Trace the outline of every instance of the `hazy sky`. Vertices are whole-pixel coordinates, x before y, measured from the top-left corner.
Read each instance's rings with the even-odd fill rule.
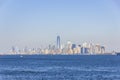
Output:
[[[56,40],[56,36],[59,35],[61,36],[62,43],[66,43],[68,39],[74,43],[80,44],[84,42],[99,43],[106,46],[108,51],[109,50],[115,50],[120,51],[120,0],[0,0],[0,51],[8,51],[11,47],[12,46],[17,46],[20,48],[27,46],[30,47],[40,47],[41,45],[54,44]]]

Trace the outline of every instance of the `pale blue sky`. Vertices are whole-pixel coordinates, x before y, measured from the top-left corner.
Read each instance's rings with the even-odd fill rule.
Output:
[[[120,1],[118,0],[0,0],[0,51],[6,51],[12,47],[10,46],[17,46],[21,48],[25,46],[32,47],[40,47],[40,45],[45,45],[45,46],[50,43],[54,44],[57,35],[61,35],[62,43],[66,43],[67,40],[71,40],[74,43],[80,44],[86,41],[89,42],[95,43],[99,43],[106,46],[108,51],[109,50],[113,50],[120,51]]]

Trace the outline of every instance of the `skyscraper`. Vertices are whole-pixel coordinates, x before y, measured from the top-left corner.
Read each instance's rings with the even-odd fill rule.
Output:
[[[57,36],[57,49],[60,49],[61,47],[60,40],[60,36]]]

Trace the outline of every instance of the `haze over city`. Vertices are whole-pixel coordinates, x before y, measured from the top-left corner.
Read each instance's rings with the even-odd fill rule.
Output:
[[[85,42],[92,43],[98,43],[105,46],[107,51],[111,51],[115,50],[116,52],[120,51],[120,37],[119,39],[120,33],[120,1],[118,0],[34,0],[1,0],[0,3],[0,52],[5,52],[10,50],[12,46],[16,46],[20,48],[21,49],[25,47],[26,46],[30,48],[39,47],[45,47],[49,45],[50,44],[56,44],[56,36],[59,35],[61,36],[61,43],[67,43],[67,41],[70,41],[77,44],[81,44]]]

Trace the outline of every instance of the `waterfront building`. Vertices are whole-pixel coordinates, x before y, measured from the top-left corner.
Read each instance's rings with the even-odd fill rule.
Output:
[[[12,54],[16,54],[18,52],[17,48],[13,46],[10,51]]]
[[[76,48],[76,44],[72,44],[72,49]]]
[[[67,43],[67,47],[68,49],[72,49],[72,42],[68,41]]]
[[[101,53],[104,54],[105,52],[105,47],[103,46],[101,46]]]
[[[95,52],[96,54],[100,54],[101,52],[101,46],[98,44],[96,44],[95,47]]]
[[[29,53],[28,48],[26,46],[23,50],[23,51],[25,54]]]
[[[81,54],[82,54],[86,53],[84,51],[84,47],[81,47]]]
[[[47,54],[49,53],[48,49],[44,49],[44,53]]]

